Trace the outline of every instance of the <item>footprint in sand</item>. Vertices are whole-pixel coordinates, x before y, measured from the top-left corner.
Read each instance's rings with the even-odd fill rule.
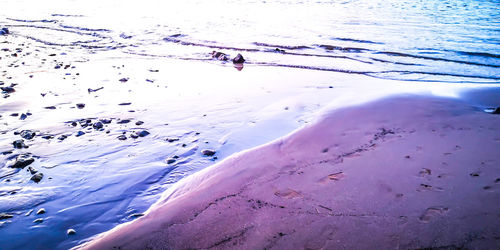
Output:
[[[434,218],[438,216],[442,216],[445,213],[449,211],[450,210],[446,207],[436,206],[438,207],[433,207],[427,208],[425,212],[419,217],[420,221],[424,222],[428,222]]]
[[[281,198],[291,199],[298,198],[304,197],[300,194],[301,193],[292,189],[287,188],[287,189],[275,192],[275,195]]]
[[[336,173],[330,174],[329,175],[325,177],[320,179],[319,182],[320,183],[327,183],[331,181],[338,181],[344,178],[345,176],[345,174],[341,171]]]

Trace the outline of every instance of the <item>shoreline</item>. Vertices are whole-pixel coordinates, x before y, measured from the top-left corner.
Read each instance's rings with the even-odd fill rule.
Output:
[[[495,131],[500,125],[500,117],[477,110],[462,101],[452,99],[408,95],[390,97],[361,105],[334,110],[316,123],[270,143],[235,155],[219,163],[185,178],[164,193],[162,199],[150,208],[143,217],[115,228],[78,247],[85,249],[136,249],[149,247],[154,249],[175,248],[309,248],[313,249],[328,248],[405,248],[447,247],[492,248],[499,244],[500,226],[498,219],[500,172],[498,168],[500,145],[500,137]]]

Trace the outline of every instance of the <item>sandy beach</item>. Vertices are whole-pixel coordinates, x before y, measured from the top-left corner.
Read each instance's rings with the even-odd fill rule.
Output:
[[[315,123],[271,143],[240,153],[184,179],[165,192],[162,199],[146,212],[145,216],[107,232],[79,248],[86,249],[361,249],[469,248],[474,249],[496,249],[500,243],[500,193],[499,157],[500,147],[500,116],[484,112],[462,101],[426,96],[405,95],[391,97],[361,105],[334,110]]]

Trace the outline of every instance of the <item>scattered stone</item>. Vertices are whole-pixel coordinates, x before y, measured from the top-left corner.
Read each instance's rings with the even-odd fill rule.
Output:
[[[127,103],[121,103],[117,105],[124,106],[131,105],[131,102],[125,102]]]
[[[42,137],[42,138],[48,140],[53,139],[53,136],[51,135],[45,135],[43,136]]]
[[[142,213],[135,213],[133,214],[132,214],[127,218],[131,219],[141,217],[145,215]]]
[[[78,137],[79,137],[85,134],[86,133],[82,131],[78,131],[75,136]]]
[[[228,61],[229,59],[228,55],[221,52],[213,51],[212,54],[212,58],[214,58],[221,61]]]
[[[54,110],[57,108],[54,106],[48,106],[43,108],[47,109]]]
[[[19,114],[17,113],[13,113],[11,114],[10,115],[10,116],[15,117],[19,116]]]
[[[10,150],[11,151],[4,151],[0,154],[5,155],[11,154],[14,152]]]
[[[36,224],[41,223],[44,221],[43,218],[39,218],[37,219],[36,219],[32,222],[34,223],[38,223]]]
[[[22,113],[19,119],[21,120],[25,120],[27,117],[27,115],[23,113]]]
[[[47,213],[46,212],[46,210],[44,208],[40,208],[36,213],[38,215]]]
[[[104,124],[110,124],[111,122],[111,120],[109,119],[100,119],[100,123],[101,122]]]
[[[7,93],[7,94],[15,92],[15,89],[12,87],[0,87],[0,88],[2,91],[2,93]]]
[[[144,130],[138,133],[139,138],[140,137],[144,137],[150,134],[148,131]]]
[[[165,140],[170,143],[181,140],[178,138],[169,138]]]
[[[57,139],[61,141],[65,140],[67,137],[66,135],[62,135],[57,138]]]
[[[66,233],[68,234],[66,235],[75,235],[76,233],[77,232],[73,229],[68,229]]]
[[[499,107],[495,108],[495,110],[491,113],[494,114],[500,114],[500,107]]]
[[[43,178],[43,173],[37,173],[35,174],[31,177],[31,181],[32,180],[36,183],[40,182]]]
[[[28,170],[32,175],[36,174],[38,171],[31,167],[29,167]]]
[[[22,139],[18,140],[15,140],[13,143],[14,148],[18,149],[27,148],[28,148],[28,146],[24,144],[24,140]]]
[[[137,139],[139,137],[136,133],[132,133],[131,135],[130,133],[130,137],[134,139]]]
[[[130,122],[130,120],[126,119],[122,120],[121,120],[116,123],[118,124],[125,124]]]
[[[239,54],[233,59],[233,63],[237,64],[241,64],[245,62],[245,60],[241,54]]]
[[[125,140],[128,138],[124,135],[121,135],[117,137],[119,140]]]
[[[124,83],[128,81],[130,79],[128,78],[123,78],[119,80],[120,82]]]
[[[13,216],[12,214],[2,213],[0,213],[0,220],[12,218]]]
[[[85,106],[85,104],[83,103],[80,103],[76,104],[76,107],[79,109],[83,109]]]
[[[31,130],[22,130],[20,134],[21,137],[25,139],[29,140],[33,139],[36,135],[36,132],[35,132]]]
[[[0,31],[0,35],[5,35],[10,34],[10,32],[8,28],[2,28]]]
[[[137,121],[135,124],[135,125],[140,126],[141,125],[145,123],[142,121]]]
[[[216,151],[214,150],[209,149],[205,149],[201,151],[202,155],[207,156],[211,156],[215,155]]]
[[[103,128],[103,123],[101,122],[97,122],[93,124],[93,128],[97,130]]]
[[[176,162],[176,159],[170,158],[169,159],[168,158],[166,162],[168,163],[166,164],[172,164]]]

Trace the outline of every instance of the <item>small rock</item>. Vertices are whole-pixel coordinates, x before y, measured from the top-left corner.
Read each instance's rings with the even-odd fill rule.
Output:
[[[0,87],[0,88],[3,92],[4,93],[11,93],[15,92],[15,89],[12,87]]]
[[[40,182],[43,178],[43,173],[37,173],[35,174],[31,177],[31,181],[32,180],[36,183]]]
[[[48,106],[43,108],[47,109],[54,110],[57,108],[54,106]]]
[[[45,135],[41,137],[44,139],[49,140],[53,138],[53,136],[51,135]]]
[[[28,153],[24,154],[18,155],[16,161],[13,165],[9,166],[12,168],[23,168],[33,163],[34,162],[34,158],[30,156],[32,155]]]
[[[18,149],[27,148],[28,148],[28,146],[24,144],[24,140],[20,139],[21,140],[15,140],[13,143],[14,148]]]
[[[43,218],[39,218],[37,219],[36,219],[32,222],[35,223],[42,223],[44,221]]]
[[[132,215],[128,216],[129,219],[136,218],[144,216],[144,214],[142,213],[133,213],[135,214],[130,214]]]
[[[78,137],[79,137],[85,134],[86,133],[82,131],[78,131],[75,136]]]
[[[25,120],[27,117],[27,115],[23,113],[23,115],[22,113],[19,119],[21,120]]]
[[[128,138],[124,135],[121,135],[117,137],[119,140],[125,140]]]
[[[46,212],[46,210],[44,208],[40,208],[36,213],[38,215],[47,213]]]
[[[67,137],[66,135],[62,135],[57,138],[57,139],[61,141],[65,140]]]
[[[93,124],[93,128],[97,130],[98,129],[104,128],[103,127],[103,123],[101,122],[97,122]]]
[[[144,137],[150,134],[148,131],[144,130],[138,133],[139,138],[140,137]]]
[[[36,174],[38,171],[31,167],[29,167],[28,170],[32,175]]]
[[[0,220],[12,218],[13,216],[12,214],[2,213],[0,213]]]
[[[122,120],[121,120],[116,123],[118,124],[125,124],[130,122],[130,120],[126,119]]]
[[[499,107],[495,108],[495,110],[491,113],[494,114],[500,114],[500,107]]]
[[[85,104],[83,103],[80,103],[76,104],[76,107],[79,109],[83,109],[85,106]]]
[[[176,162],[176,159],[170,158],[169,159],[168,158],[166,162],[168,163],[166,164],[171,164]]]
[[[36,135],[36,132],[35,132],[31,130],[23,130],[22,132],[21,130],[20,136],[25,139],[29,140],[33,139]]]
[[[129,135],[131,136],[130,137],[134,139],[138,138],[139,136],[137,134],[133,133]]]
[[[100,121],[104,124],[110,124],[111,122],[111,120],[109,119],[100,119]]]
[[[233,63],[238,64],[244,63],[245,61],[245,60],[241,54],[239,54],[233,59]]]
[[[8,28],[2,28],[0,31],[0,35],[5,35],[10,34],[10,32]]]
[[[140,126],[141,125],[145,123],[142,121],[137,121],[135,124],[135,125]]]
[[[127,103],[121,103],[117,105],[124,106],[131,105],[131,102],[125,102]]]
[[[77,232],[73,229],[68,229],[66,233],[68,234],[66,235],[75,235],[76,233]]]
[[[221,61],[225,61],[229,60],[228,55],[225,54],[221,52],[213,51],[212,54],[212,58],[214,58]]]
[[[128,78],[123,78],[119,80],[120,82],[124,83],[128,81],[130,79]]]
[[[214,150],[209,149],[205,149],[200,152],[205,156],[212,156],[217,152]]]

